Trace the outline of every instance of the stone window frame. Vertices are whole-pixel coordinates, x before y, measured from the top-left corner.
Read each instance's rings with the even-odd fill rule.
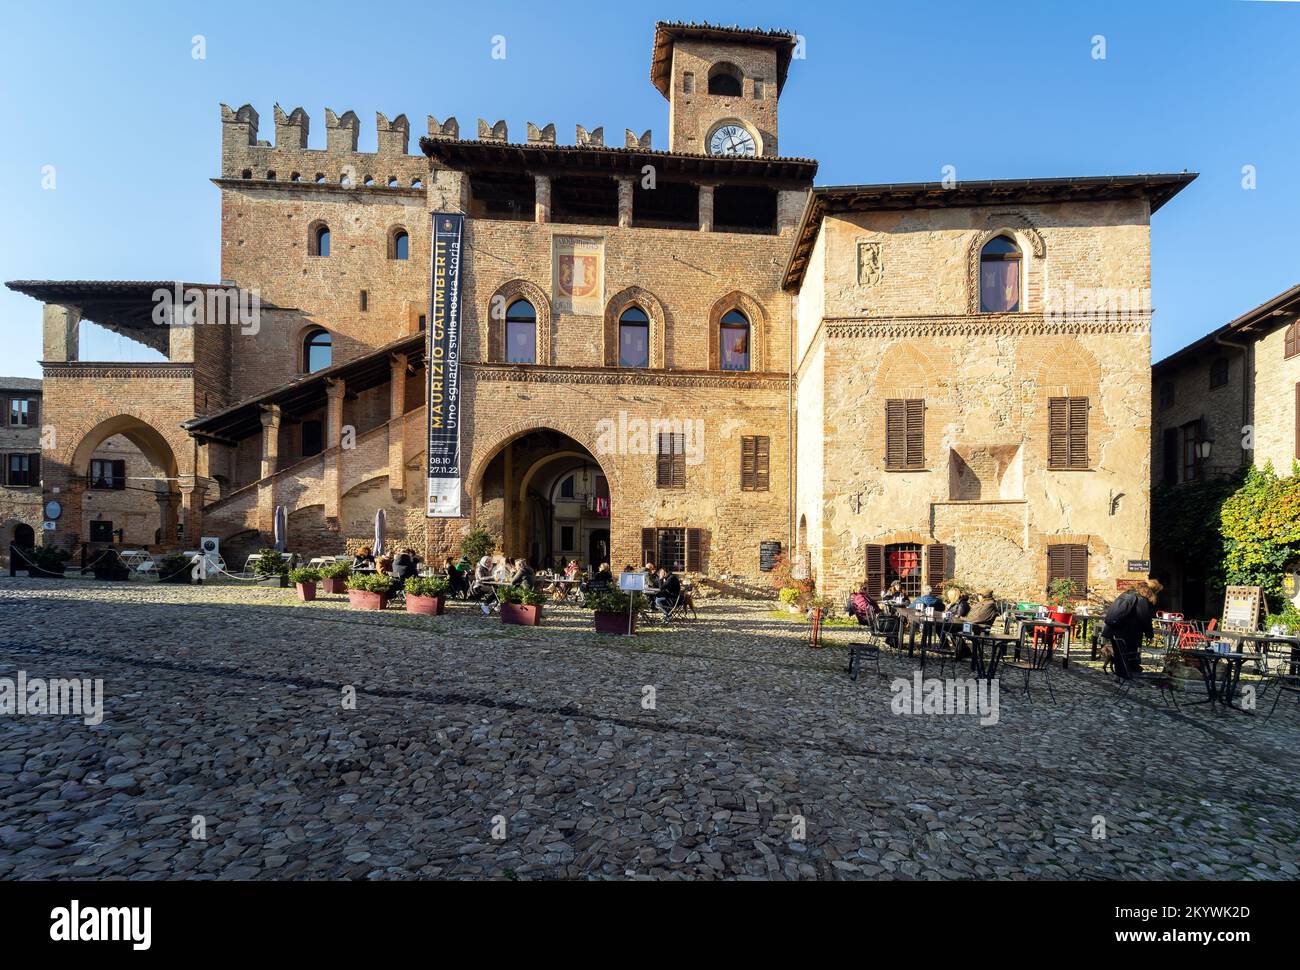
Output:
[[[1011,312],[1020,314],[1043,311],[1044,299],[1041,292],[1042,280],[1042,262],[1046,256],[1046,246],[1042,235],[1026,215],[1019,212],[1000,212],[989,215],[984,229],[975,233],[968,247],[967,313],[976,316],[995,316],[999,314],[981,312],[980,291],[980,257],[985,246],[995,237],[1006,236],[1021,249],[1021,296],[1019,309]]]
[[[308,227],[308,256],[312,258],[329,258],[333,250],[333,233],[327,221],[322,219],[312,220]],[[323,255],[320,251],[320,235],[322,231],[329,235],[329,252]]]
[[[746,374],[762,373],[767,363],[765,353],[768,325],[767,311],[758,300],[741,290],[734,290],[715,302],[710,311],[708,338],[708,370],[723,373]],[[732,310],[738,310],[748,319],[750,328],[750,357],[748,371],[722,371],[720,364],[721,355],[720,346],[722,318]]]
[[[389,228],[386,239],[386,255],[389,260],[400,261],[409,261],[411,256],[411,235],[408,229],[402,224],[396,224]],[[407,256],[403,258],[398,256],[396,250],[398,237],[405,234],[407,241]]]
[[[625,310],[632,306],[639,308],[649,319],[649,360],[647,369],[658,370],[666,367],[666,311],[661,301],[650,291],[635,285],[621,290],[608,300],[605,307],[603,333],[603,360],[606,367],[619,367],[619,320]]]
[[[504,283],[496,289],[487,302],[486,313],[487,325],[484,329],[486,340],[486,360],[490,363],[505,363],[506,311],[516,300],[525,300],[533,307],[536,317],[535,363],[531,365],[521,364],[514,366],[546,366],[552,364],[552,328],[553,312],[550,300],[545,291],[535,284],[523,279],[513,279]],[[499,317],[496,311],[499,306]]]

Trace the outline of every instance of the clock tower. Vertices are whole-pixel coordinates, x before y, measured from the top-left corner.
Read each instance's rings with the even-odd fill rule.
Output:
[[[778,101],[792,59],[799,45],[794,33],[708,25],[660,22],[656,26],[651,75],[653,83],[670,102],[669,151],[700,154],[774,156],[778,154]]]

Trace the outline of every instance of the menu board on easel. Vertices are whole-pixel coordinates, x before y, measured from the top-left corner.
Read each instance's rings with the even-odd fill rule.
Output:
[[[1262,586],[1228,586],[1225,591],[1225,600],[1221,628],[1228,631],[1253,633],[1259,629],[1263,601]]]

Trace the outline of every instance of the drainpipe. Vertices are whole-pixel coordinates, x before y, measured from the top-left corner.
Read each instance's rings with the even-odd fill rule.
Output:
[[[788,316],[789,321],[787,438],[789,452],[788,465],[788,508],[787,559],[793,561],[792,556],[798,553],[796,545],[795,480],[795,462],[796,448],[794,418],[794,363],[796,344],[796,298],[792,293],[789,297],[790,310]]]
[[[1250,414],[1250,392],[1253,381],[1251,367],[1253,344],[1230,341],[1219,335],[1215,340],[1215,344],[1241,351],[1243,367],[1241,428],[1251,423]],[[1243,458],[1243,463],[1253,463],[1253,454],[1247,457],[1245,448],[1241,447]],[[1245,440],[1239,437],[1239,441]]]

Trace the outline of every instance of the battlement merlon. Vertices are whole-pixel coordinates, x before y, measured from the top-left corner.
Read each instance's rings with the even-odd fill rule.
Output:
[[[309,148],[310,117],[301,106],[287,112],[277,103],[274,107],[274,143],[258,139],[260,115],[249,103],[235,110],[223,103],[220,107],[222,126],[221,177],[231,179],[250,178],[260,180],[315,182],[322,176],[325,182],[338,184],[346,178],[356,184],[370,178],[383,185],[394,179],[405,188],[426,178],[432,164],[422,153],[410,154],[410,121],[403,113],[390,120],[381,112],[376,114],[377,152],[358,152],[361,121],[354,111],[339,113],[325,108],[325,148]],[[429,136],[459,138],[459,127],[454,117],[442,123],[429,116]]]

